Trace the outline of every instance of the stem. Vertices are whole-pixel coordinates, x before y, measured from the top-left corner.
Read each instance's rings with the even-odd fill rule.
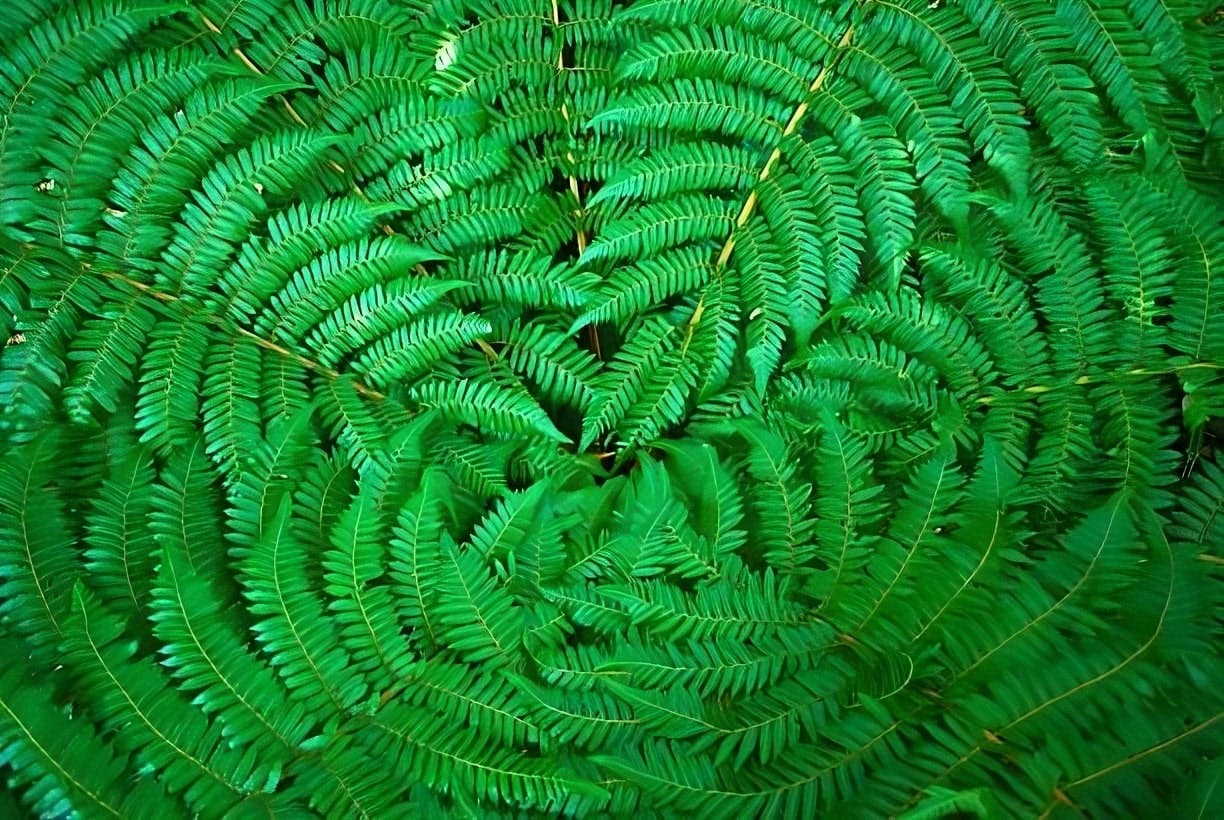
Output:
[[[236,335],[244,337],[261,347],[290,359],[308,369],[334,381],[340,379],[344,374],[295,352],[240,326],[226,327],[226,323],[216,316],[209,316],[207,322],[223,330],[230,330]],[[163,303],[170,304],[182,303],[182,299],[178,296],[159,291],[146,284],[114,272],[98,271],[103,277],[131,287],[143,294]],[[369,398],[380,401],[386,398],[385,394],[354,380],[354,388],[360,394]]]
[[[570,164],[570,171],[568,175],[568,185],[576,204],[576,209],[573,213],[576,221],[576,243],[579,256],[584,253],[588,245],[588,239],[582,225],[584,211],[579,182],[573,171],[576,160],[572,152],[567,150],[565,158]],[[564,58],[564,39],[560,32],[561,24],[559,4],[556,0],[552,0],[551,5],[552,21],[557,42],[557,67],[559,74],[563,74],[566,69]],[[590,342],[597,357],[602,359],[601,346],[597,328],[593,323],[587,327]],[[573,127],[567,104],[562,103],[560,112],[568,130]]]
[[[811,101],[823,88],[832,69],[837,63],[852,39],[855,28],[851,23],[837,42],[833,55],[825,63],[808,89],[807,98],[799,103],[790,116],[782,132],[782,139],[792,136],[797,130],[809,108]],[[734,250],[737,232],[745,226],[755,212],[759,199],[756,186],[754,186],[737,215],[735,223],[720,252],[715,264],[715,277],[720,278]],[[706,294],[704,290],[689,322],[681,352],[682,356],[686,353],[696,328],[704,312]],[[781,145],[774,148],[758,175],[757,184],[766,181],[773,172],[781,157]]]

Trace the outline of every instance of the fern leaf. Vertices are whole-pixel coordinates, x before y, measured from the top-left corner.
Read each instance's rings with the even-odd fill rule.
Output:
[[[383,529],[374,498],[367,492],[355,498],[338,520],[331,538],[332,549],[323,555],[324,591],[332,598],[329,607],[336,615],[336,620],[353,659],[352,669],[367,673],[378,667],[397,678],[411,659],[394,618],[394,610],[388,588],[378,583],[385,571],[383,558],[376,546],[382,542]]]
[[[122,749],[162,772],[161,781],[170,793],[182,793],[190,805],[233,805],[246,793],[275,787],[275,774],[256,772],[253,760],[242,755],[242,749],[222,743],[220,728],[207,723],[164,679],[153,664],[133,657],[134,646],[122,641],[123,622],[101,610],[89,594],[79,586],[74,590],[73,617],[76,626],[66,636],[67,659],[81,671],[83,682],[97,694],[93,701],[100,723],[115,732],[114,742]]]
[[[180,545],[163,545],[150,607],[154,633],[162,643],[163,662],[187,690],[198,692],[194,701],[206,715],[219,717],[225,736],[258,752],[261,762],[260,777],[270,777],[274,768],[285,766],[305,739],[313,721],[299,704],[286,709],[286,690],[278,684],[271,671],[246,652],[234,651],[241,639],[240,625],[223,611],[224,602],[203,574],[192,569],[190,559]]]
[[[51,431],[41,435],[19,452],[6,457],[0,470],[0,526],[3,562],[3,603],[0,613],[6,624],[28,636],[35,647],[41,648],[59,638],[68,614],[70,585],[73,581],[75,558],[71,549],[71,533],[66,524],[64,502],[53,492],[49,492],[59,435]]]
[[[353,667],[333,629],[321,629],[311,614],[322,608],[303,568],[287,554],[294,549],[291,525],[292,498],[285,496],[261,539],[235,548],[244,595],[250,603],[250,612],[256,619],[253,630],[256,639],[283,680],[309,708],[329,714],[354,708],[366,693],[366,686],[360,677],[349,672]]]
[[[523,614],[511,597],[488,571],[482,556],[472,548],[462,549],[444,540],[439,561],[450,570],[438,582],[439,597],[434,609],[437,618],[439,641],[469,662],[483,662],[493,668],[512,663],[520,651]]]
[[[38,688],[23,685],[21,671],[11,667],[0,680],[0,751],[14,775],[16,784],[25,787],[24,801],[29,809],[39,814],[59,815],[77,811],[112,817],[152,818],[171,800],[154,778],[142,778],[120,790],[117,786],[123,781],[124,757],[94,732],[82,730],[48,700],[38,697]]]
[[[491,430],[513,435],[527,433],[541,436],[557,442],[568,442],[568,438],[556,428],[544,412],[526,392],[512,389],[496,392],[490,384],[480,384],[465,380],[453,382],[431,382],[412,390],[413,398],[424,407],[435,408],[444,415],[472,425],[487,425]]]
[[[415,628],[423,627],[425,646],[436,644],[439,625],[435,623],[434,602],[438,593],[436,577],[442,558],[438,543],[442,525],[440,501],[436,494],[435,483],[441,480],[435,472],[426,471],[420,486],[413,495],[399,510],[393,537],[390,542],[391,555],[390,574],[397,587],[398,608],[404,620]]]
[[[141,611],[148,603],[148,580],[154,565],[156,547],[154,534],[143,526],[154,507],[147,492],[155,477],[151,453],[141,448],[114,462],[110,473],[93,504],[87,521],[85,567],[91,580],[91,587],[102,601],[122,610]]]

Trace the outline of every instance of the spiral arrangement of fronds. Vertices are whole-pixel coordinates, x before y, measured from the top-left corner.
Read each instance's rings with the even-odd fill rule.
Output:
[[[0,519],[0,815],[54,817],[668,817],[1205,816],[1220,797],[1223,478],[1215,436],[1224,413],[1224,15],[1202,0],[22,0],[0,15]]]

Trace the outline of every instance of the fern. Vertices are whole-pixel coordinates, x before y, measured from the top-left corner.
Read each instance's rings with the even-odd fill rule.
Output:
[[[384,0],[32,0],[0,17],[0,645],[0,815],[52,817],[281,816],[1006,817],[1204,813],[1220,771],[1224,368],[1223,17],[1199,0],[448,0],[431,3]]]

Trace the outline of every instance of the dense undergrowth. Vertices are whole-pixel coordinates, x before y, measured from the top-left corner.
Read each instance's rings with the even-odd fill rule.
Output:
[[[1224,207],[1221,13],[1197,0],[414,0],[27,1],[0,13],[0,408],[0,815],[62,817],[663,817],[1210,816],[1221,795],[1220,545],[1224,544],[1224,478],[1214,434],[1224,413]]]

